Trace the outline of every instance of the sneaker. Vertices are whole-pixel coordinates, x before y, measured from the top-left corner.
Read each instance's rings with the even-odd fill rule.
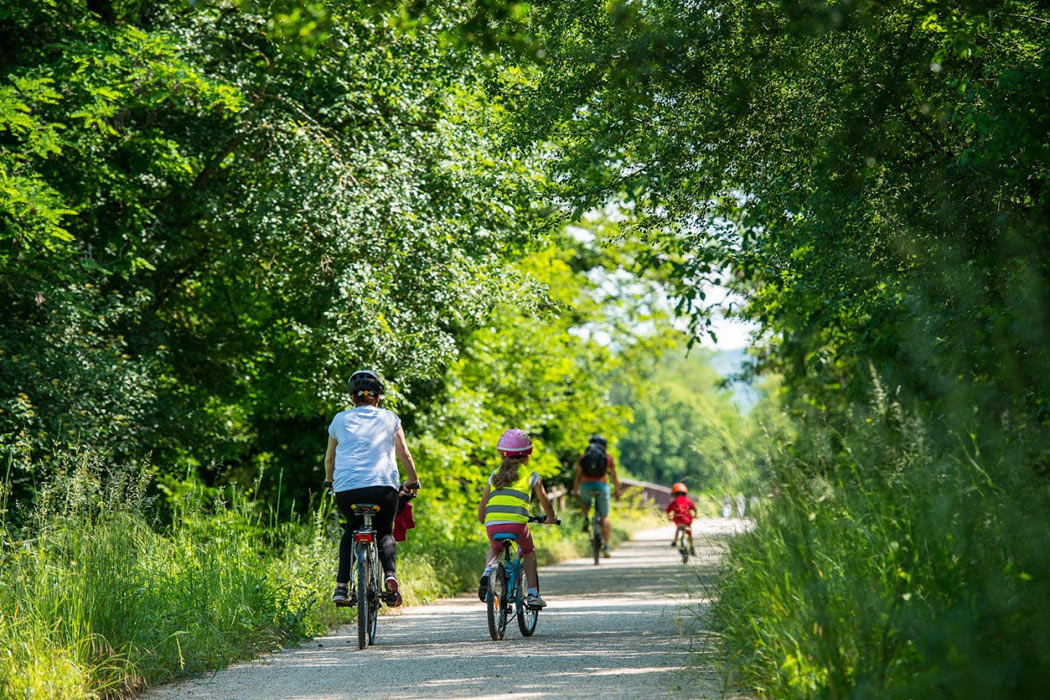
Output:
[[[610,549],[608,545],[606,545],[602,548],[601,552],[603,558],[610,558],[611,554]]]
[[[487,571],[482,574],[479,581],[478,594],[479,599],[483,602],[486,601],[489,585],[489,572]]]
[[[585,533],[589,531],[589,522],[586,518],[585,520],[584,518],[582,526],[582,531]]]
[[[538,593],[535,594],[529,593],[526,598],[526,607],[536,609],[541,609],[546,607],[546,603]]]
[[[348,607],[354,604],[351,600],[349,595],[347,586],[343,585],[337,585],[333,594],[332,599],[334,604],[339,607]]]
[[[689,553],[692,555],[696,555],[695,548],[691,546],[689,550]]]
[[[399,591],[398,581],[392,572],[387,572],[385,579],[385,586],[386,592],[383,597],[383,601],[390,607],[399,607],[402,603],[402,597]]]
[[[673,541],[672,541],[669,546],[672,548],[673,548],[677,547],[677,542]]]

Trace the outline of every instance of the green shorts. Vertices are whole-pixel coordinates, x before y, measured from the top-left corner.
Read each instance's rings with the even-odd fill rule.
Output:
[[[589,506],[594,503],[599,516],[604,517],[608,517],[610,510],[610,500],[611,494],[610,485],[606,482],[582,482],[580,485],[580,497],[583,502]]]

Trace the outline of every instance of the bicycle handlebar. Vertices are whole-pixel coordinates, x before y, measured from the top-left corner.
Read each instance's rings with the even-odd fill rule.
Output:
[[[547,517],[544,513],[544,515],[533,516],[529,516],[529,522],[533,522],[538,523],[547,524]],[[556,525],[561,525],[561,520],[556,518],[551,524]]]

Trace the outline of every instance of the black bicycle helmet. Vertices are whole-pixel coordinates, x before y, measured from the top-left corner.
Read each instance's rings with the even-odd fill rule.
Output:
[[[596,434],[589,439],[589,443],[596,443],[600,444],[603,448],[607,446],[607,439],[600,435]]]
[[[351,393],[355,396],[364,391],[371,392],[377,394],[383,394],[385,391],[383,383],[378,373],[369,369],[355,371],[350,377],[348,386]]]

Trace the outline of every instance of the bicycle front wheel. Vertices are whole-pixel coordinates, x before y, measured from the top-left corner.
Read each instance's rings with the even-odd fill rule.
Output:
[[[502,564],[497,563],[490,572],[489,587],[486,601],[488,625],[491,638],[495,641],[499,641],[504,637],[507,619],[507,600],[506,579]]]
[[[367,555],[362,551],[359,557],[357,571],[357,621],[359,649],[365,649],[369,642],[369,623],[371,619],[370,583],[371,573]]]
[[[526,606],[526,586],[524,578],[524,572],[519,569],[517,580],[516,610],[519,629],[522,635],[526,637],[532,636],[536,628],[539,611],[538,609],[531,609]]]

